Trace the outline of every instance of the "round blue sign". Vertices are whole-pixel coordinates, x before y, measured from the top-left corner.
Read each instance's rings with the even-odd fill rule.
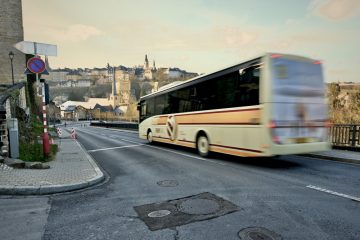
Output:
[[[34,73],[42,73],[45,69],[45,63],[41,58],[37,57],[32,57],[34,58],[30,58],[27,63],[27,66],[30,71]]]

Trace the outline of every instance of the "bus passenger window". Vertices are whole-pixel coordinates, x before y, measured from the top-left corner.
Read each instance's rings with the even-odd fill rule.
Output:
[[[258,67],[251,67],[245,69],[241,71],[240,79],[237,91],[236,92],[236,98],[238,102],[239,106],[245,106],[258,105],[259,103],[259,86],[260,72],[260,68]]]
[[[152,99],[148,99],[147,101],[146,116],[150,117],[151,116],[155,115],[155,109],[154,98],[150,98]]]
[[[146,103],[144,102],[145,103],[141,103],[140,114],[141,116],[145,116],[146,114]]]

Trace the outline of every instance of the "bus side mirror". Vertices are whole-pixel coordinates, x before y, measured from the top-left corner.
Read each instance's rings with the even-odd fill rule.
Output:
[[[137,106],[137,111],[140,111],[141,107],[139,103]]]

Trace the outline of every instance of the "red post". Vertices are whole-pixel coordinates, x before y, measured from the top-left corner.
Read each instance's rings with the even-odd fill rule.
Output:
[[[43,150],[44,156],[48,156],[50,152],[50,149],[49,136],[47,132],[45,133],[43,133],[43,139],[42,137],[43,143]]]
[[[45,98],[45,84],[43,80],[42,85],[42,96],[43,114],[43,121],[44,131],[42,139],[43,141],[43,152],[44,156],[48,156],[50,152],[50,148],[49,137],[47,130],[47,112]]]

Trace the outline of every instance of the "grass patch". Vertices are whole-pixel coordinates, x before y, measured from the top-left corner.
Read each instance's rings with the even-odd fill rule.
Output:
[[[54,159],[58,150],[58,145],[56,144],[50,144],[50,152],[49,156],[44,156],[43,151],[43,145],[39,143],[35,142],[31,144],[23,142],[21,143],[20,144],[20,156],[19,158],[24,161],[28,161],[32,162],[37,161],[42,162],[46,162],[50,161]]]

